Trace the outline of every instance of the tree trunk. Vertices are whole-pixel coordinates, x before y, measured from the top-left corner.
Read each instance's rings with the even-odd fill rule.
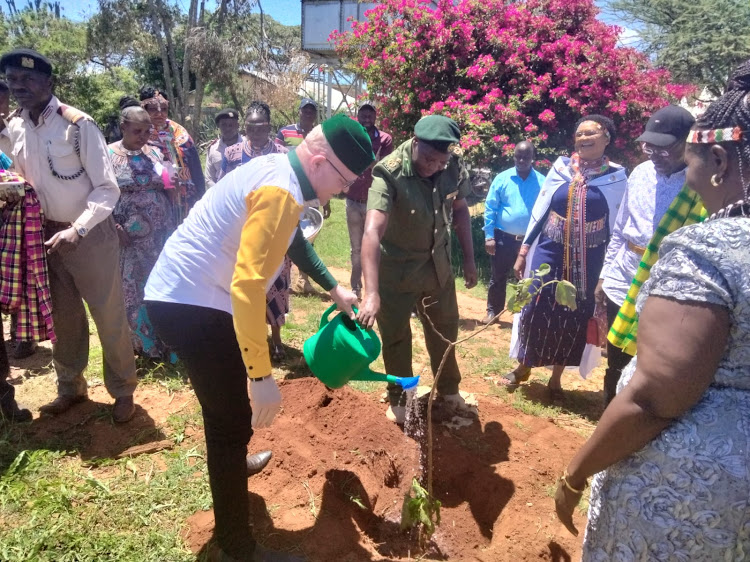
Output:
[[[163,23],[154,0],[149,0],[149,6],[151,14],[153,31],[159,48],[163,66],[163,74],[166,92],[170,100],[174,100],[176,98],[171,75],[168,53],[164,43],[163,32]]]

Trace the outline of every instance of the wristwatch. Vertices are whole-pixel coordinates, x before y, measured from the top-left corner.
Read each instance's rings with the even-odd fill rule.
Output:
[[[88,234],[88,229],[85,227],[72,224],[73,227],[76,231],[80,237],[84,237]]]

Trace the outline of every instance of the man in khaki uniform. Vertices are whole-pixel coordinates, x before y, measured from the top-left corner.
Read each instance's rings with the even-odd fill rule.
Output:
[[[406,141],[373,168],[373,182],[368,195],[368,207],[362,247],[362,258],[366,295],[358,315],[361,324],[371,327],[377,317],[383,345],[383,358],[387,373],[402,377],[412,376],[412,341],[410,314],[416,304],[422,318],[425,314],[444,338],[455,342],[458,332],[458,310],[450,254],[450,224],[455,227],[464,258],[465,284],[473,288],[477,279],[472,243],[469,211],[465,199],[470,190],[469,177],[459,155],[448,149],[460,141],[460,129],[454,121],[444,116],[432,115],[421,119],[414,128],[415,138]],[[434,406],[433,413],[443,417],[466,412],[465,405],[459,394],[460,374],[454,352],[447,360],[438,383],[440,398]],[[427,321],[423,319],[425,339],[433,373],[437,371],[447,346],[435,333]],[[403,425],[405,418],[405,395],[400,386],[391,384],[388,389],[390,404],[386,416],[393,421]]]
[[[106,388],[115,399],[113,417],[116,422],[128,422],[134,414],[133,393],[137,383],[134,358],[124,306],[119,265],[119,242],[111,212],[119,197],[119,190],[103,136],[92,118],[77,109],[62,104],[52,93],[52,65],[46,58],[31,49],[16,49],[0,57],[0,72],[5,73],[9,87],[20,108],[8,124],[13,147],[12,159],[18,172],[26,178],[38,194],[45,217],[45,244],[48,248],[49,279],[57,343],[53,346],[53,361],[58,379],[58,397],[40,409],[43,414],[60,414],[87,398],[87,383],[82,375],[88,361],[89,341],[88,321],[83,303],[84,299],[96,324],[103,351],[103,369]]]

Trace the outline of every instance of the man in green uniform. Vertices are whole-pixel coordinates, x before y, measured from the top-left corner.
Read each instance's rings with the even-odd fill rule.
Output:
[[[447,346],[425,319],[425,314],[444,338],[455,342],[458,332],[458,309],[450,256],[450,224],[454,225],[464,257],[465,284],[468,289],[476,284],[477,276],[474,259],[469,212],[465,197],[470,191],[469,176],[456,150],[448,150],[460,140],[460,129],[454,121],[444,116],[431,115],[421,119],[414,128],[415,137],[405,142],[374,167],[361,252],[366,294],[357,318],[362,325],[370,328],[377,318],[383,344],[383,358],[387,373],[402,377],[412,376],[412,337],[410,323],[410,313],[416,304],[423,322],[426,343],[433,373],[437,371]],[[433,413],[443,418],[467,413],[468,409],[459,393],[460,374],[454,353],[450,353],[438,382],[439,397],[433,406]],[[400,386],[391,384],[388,389],[390,405],[385,415],[394,422],[404,424],[406,396]]]

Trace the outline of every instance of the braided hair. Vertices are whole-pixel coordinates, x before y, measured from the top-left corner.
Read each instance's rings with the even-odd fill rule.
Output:
[[[270,124],[271,120],[271,110],[269,106],[264,101],[255,101],[251,102],[246,111],[246,116],[250,116],[252,114],[260,114],[265,116],[266,119]]]
[[[750,217],[750,59],[736,68],[727,84],[725,93],[711,104],[703,115],[698,118],[694,126],[695,130],[707,130],[734,127],[740,127],[743,133],[740,141],[720,143],[729,151],[732,146],[738,158],[738,165],[743,191],[743,199],[726,207],[715,214],[713,218],[738,215]],[[699,149],[708,152],[710,145],[701,144]]]

